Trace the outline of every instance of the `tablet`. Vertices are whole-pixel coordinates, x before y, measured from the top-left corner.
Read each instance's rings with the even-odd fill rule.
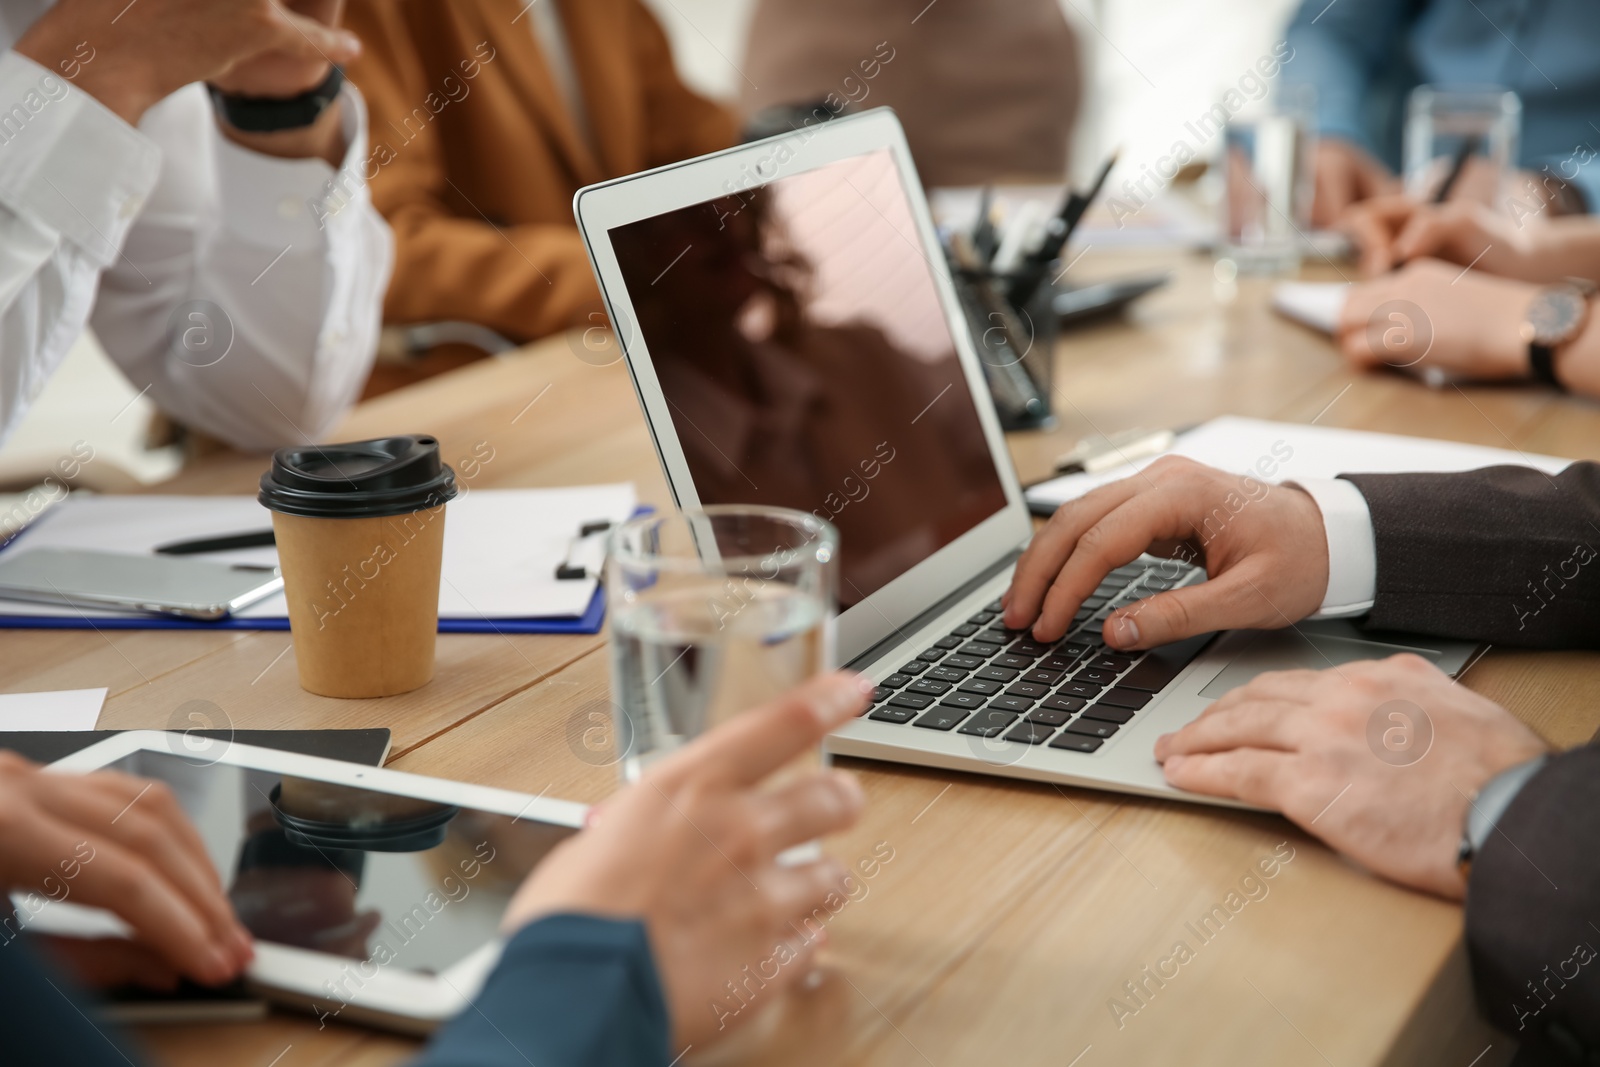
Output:
[[[499,920],[516,888],[552,848],[582,827],[585,805],[240,744],[219,744],[202,753],[185,746],[182,734],[129,730],[52,763],[51,770],[72,774],[106,768],[167,783],[199,830],[243,923],[257,937],[256,958],[245,975],[247,986],[282,1006],[315,1014],[324,1022],[360,1021],[410,1033],[425,1033],[462,1010],[481,987],[500,954]],[[122,922],[103,910],[17,895],[18,925],[41,932],[85,936],[127,933]]]

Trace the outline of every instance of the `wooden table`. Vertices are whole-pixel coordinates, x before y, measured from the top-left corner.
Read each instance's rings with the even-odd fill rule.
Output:
[[[834,922],[828,975],[817,989],[786,1000],[711,1058],[759,1063],[1016,1064],[1455,1064],[1502,1062],[1507,1044],[1473,1019],[1456,906],[1385,884],[1359,872],[1280,818],[859,761],[870,805],[859,827],[831,844],[848,863],[885,841],[895,857]],[[238,728],[389,726],[395,734],[391,767],[594,802],[615,788],[614,772],[581,759],[568,731],[608,705],[603,636],[441,636],[437,679],[418,692],[382,700],[334,701],[301,691],[287,633],[19,631],[0,636],[0,674],[8,691],[109,686],[101,727],[191,727],[198,716]],[[1059,351],[1060,428],[1011,441],[1022,480],[1042,478],[1055,454],[1089,431],[1192,423],[1223,412],[1400,432],[1600,459],[1600,416],[1591,405],[1530,388],[1429,389],[1397,376],[1349,374],[1324,339],[1270,314],[1264,282],[1217,285],[1207,259],[1185,258],[1175,285],[1141,302],[1130,318],[1068,333]],[[494,452],[473,485],[510,487],[634,480],[646,502],[670,501],[623,365],[595,366],[560,339],[373,400],[341,427],[342,439],[413,430],[437,434],[450,461],[485,443]],[[258,1024],[147,1029],[143,1035],[159,1062],[290,1066],[396,1063],[414,1047],[401,1039],[285,1013]],[[1508,705],[1554,743],[1570,747],[1594,735],[1600,703],[1600,658],[1587,653],[1491,653],[1468,673],[1465,684]],[[1186,930],[1278,847],[1294,858],[1214,939],[1200,945]],[[259,456],[210,459],[163,488],[178,492],[251,492],[264,462]],[[1195,957],[1157,989],[1143,974],[1183,938]],[[1078,270],[1109,275],[1151,265],[1151,256],[1090,254]],[[1149,996],[1130,999],[1125,982],[1144,982]],[[1113,997],[1138,1012],[1114,1014]]]

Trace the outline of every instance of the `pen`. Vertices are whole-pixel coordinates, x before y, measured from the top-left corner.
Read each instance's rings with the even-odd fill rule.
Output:
[[[977,216],[972,235],[973,246],[982,263],[987,264],[993,260],[997,244],[997,236],[992,216],[994,187],[986,184],[982,189]]]
[[[275,546],[274,530],[268,529],[243,533],[169,542],[155,547],[153,551],[158,554],[179,556],[227,551],[238,549]]]
[[[1025,257],[1012,284],[1009,297],[1014,306],[1025,307],[1042,283],[1049,264],[1056,258],[1100,191],[1119,157],[1119,151],[1114,151],[1103,164],[1086,194],[1069,192],[1059,212],[1047,225],[1043,241]]]
[[[1433,204],[1442,204],[1446,202],[1462,174],[1471,156],[1478,151],[1481,139],[1478,135],[1472,135],[1464,139],[1452,160],[1451,166],[1444,179],[1432,198]]]

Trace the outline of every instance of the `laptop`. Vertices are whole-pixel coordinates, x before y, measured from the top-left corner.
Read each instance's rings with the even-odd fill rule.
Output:
[[[575,215],[675,501],[681,509],[720,504],[774,505],[815,513],[840,529],[838,660],[879,683],[871,709],[828,739],[831,754],[1214,803],[1168,786],[1152,753],[1156,737],[1184,726],[1218,696],[1264,670],[1320,668],[1408,650],[1454,674],[1467,664],[1473,645],[1375,636],[1344,622],[1302,623],[1283,631],[1211,634],[1142,653],[1111,651],[1099,637],[1110,610],[1152,592],[1204,580],[1203,570],[1145,556],[1113,572],[1084,604],[1065,639],[1047,645],[1002,627],[998,601],[1033,527],[900,125],[891,110],[879,109],[580,190]]]

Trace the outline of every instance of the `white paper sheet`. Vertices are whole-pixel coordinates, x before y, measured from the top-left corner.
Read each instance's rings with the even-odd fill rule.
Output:
[[[0,694],[0,731],[85,731],[94,729],[107,694],[107,688],[8,694]]]
[[[1431,439],[1226,416],[1210,421],[1181,436],[1171,452],[1232,473],[1250,474],[1264,481],[1279,482],[1301,479],[1328,479],[1344,473],[1454,472],[1505,464],[1530,466],[1556,474],[1572,461],[1568,459]],[[1029,504],[1053,507],[1132,474],[1160,457],[1152,457],[1099,473],[1067,475],[1032,487],[1026,493]]]
[[[1278,313],[1331,336],[1335,332],[1351,286],[1344,283],[1279,282],[1272,290],[1272,306]]]
[[[624,522],[636,508],[636,495],[631,483],[548,489],[472,489],[447,504],[440,602],[441,619],[561,618],[582,615],[598,586],[597,576],[579,580],[556,580],[555,569],[565,558],[581,525],[594,521]],[[76,495],[42,518],[5,551],[24,551],[32,547],[73,548],[141,554],[167,542],[269,529],[271,514],[251,496]],[[73,608],[0,600],[0,615],[103,616],[112,612],[80,612]],[[276,549],[260,548],[197,556],[217,562],[277,563]],[[282,594],[246,608],[237,617],[247,619],[285,618],[287,610]]]

